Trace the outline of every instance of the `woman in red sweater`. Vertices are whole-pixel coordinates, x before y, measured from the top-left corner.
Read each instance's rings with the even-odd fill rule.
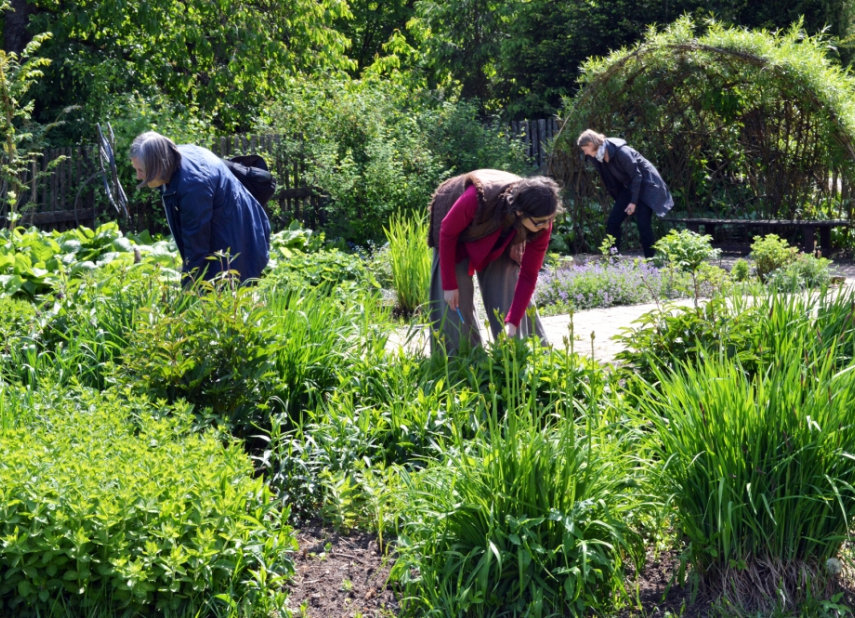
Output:
[[[432,352],[442,349],[452,354],[460,348],[461,338],[473,345],[482,345],[474,304],[473,274],[477,274],[482,296],[494,339],[504,329],[509,336],[525,337],[535,334],[545,343],[545,334],[535,311],[532,318],[526,316],[536,284],[548,247],[554,218],[561,210],[557,183],[546,177],[523,178],[497,170],[478,170],[448,180],[438,188],[431,202],[429,245],[434,248],[430,295],[431,319],[436,336],[431,338]]]

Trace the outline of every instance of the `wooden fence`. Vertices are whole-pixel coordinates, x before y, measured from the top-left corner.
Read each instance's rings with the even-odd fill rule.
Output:
[[[21,178],[27,189],[19,199],[20,225],[62,230],[82,225],[93,226],[98,218],[116,218],[116,212],[106,199],[101,180],[96,174],[100,169],[96,146],[89,145],[83,147],[47,149]],[[306,163],[302,158],[282,155],[282,135],[243,135],[216,138],[208,146],[217,156],[228,157],[252,153],[263,154],[277,179],[278,189],[268,209],[284,220],[296,218],[314,229],[327,223],[323,197],[307,182]],[[555,118],[512,122],[508,129],[511,137],[522,141],[534,167],[542,167],[547,163],[548,153],[547,146],[558,133],[559,121]],[[153,193],[144,203],[129,204],[132,228],[141,229],[151,226],[152,209],[156,207],[156,198]],[[132,199],[134,178],[126,173],[122,179],[127,193]],[[6,225],[5,213],[0,210],[0,225]]]

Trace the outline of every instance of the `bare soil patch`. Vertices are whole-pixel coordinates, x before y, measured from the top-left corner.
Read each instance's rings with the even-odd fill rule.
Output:
[[[296,576],[290,586],[289,606],[295,617],[304,616],[315,618],[351,618],[358,615],[367,618],[390,618],[398,614],[399,606],[392,588],[386,584],[392,561],[381,553],[376,535],[356,531],[346,534],[318,526],[310,526],[296,531],[300,549],[295,557]]]

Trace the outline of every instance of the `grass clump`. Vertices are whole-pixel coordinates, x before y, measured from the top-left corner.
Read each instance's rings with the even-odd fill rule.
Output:
[[[435,463],[407,477],[398,550],[400,556],[391,574],[405,584],[404,615],[457,616],[584,615],[596,608],[606,607],[623,589],[623,565],[642,556],[640,539],[627,524],[627,514],[635,504],[626,489],[633,484],[629,461],[614,444],[605,442],[590,415],[580,422],[572,419],[580,401],[557,398],[545,406],[536,405],[536,380],[521,370],[512,354],[513,348],[506,346],[502,360],[509,373],[478,397],[480,405],[473,416],[484,419],[470,441],[458,434],[442,448]]]
[[[65,615],[130,612],[140,616],[174,614],[265,616],[271,611],[282,611],[285,597],[278,589],[293,572],[290,554],[297,544],[286,520],[288,513],[275,507],[269,490],[260,478],[254,478],[251,462],[237,443],[224,446],[219,435],[191,432],[192,416],[185,405],[167,409],[142,400],[127,401],[114,395],[80,391],[47,392],[28,396],[0,389],[4,420],[0,437],[0,537],[0,604],[4,615],[49,616],[59,607]]]
[[[768,610],[782,606],[791,609],[812,598],[830,599],[836,591],[837,577],[828,560],[836,559],[847,537],[855,503],[855,468],[851,462],[855,446],[855,429],[850,412],[855,408],[855,366],[840,369],[833,342],[825,352],[783,341],[776,355],[754,374],[716,352],[705,354],[697,364],[682,363],[674,372],[656,371],[657,384],[647,383],[638,404],[640,418],[653,423],[652,451],[661,468],[662,493],[670,496],[679,518],[679,527],[687,541],[687,556],[708,588],[727,603],[747,611]],[[804,331],[805,338],[817,335]]]
[[[416,218],[407,218],[400,214],[390,219],[389,226],[384,228],[389,247],[392,282],[396,292],[399,309],[406,315],[410,315],[427,303],[430,281],[432,257],[431,252],[425,241],[428,235],[428,223],[426,217]]]

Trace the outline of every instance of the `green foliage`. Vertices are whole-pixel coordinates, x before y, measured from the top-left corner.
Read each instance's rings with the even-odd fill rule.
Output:
[[[0,390],[4,420],[0,441],[0,475],[3,484],[0,562],[3,578],[0,595],[4,613],[25,616],[48,615],[57,602],[80,616],[95,609],[134,609],[142,615],[162,615],[166,610],[207,612],[216,608],[218,594],[243,615],[265,617],[270,610],[282,611],[285,596],[276,590],[294,571],[289,555],[297,546],[291,530],[283,523],[288,514],[277,509],[261,479],[254,479],[250,461],[236,444],[225,446],[214,434],[192,434],[187,406],[166,409],[141,400],[126,401],[112,394],[47,392],[28,401],[17,396],[8,387]]]
[[[764,237],[755,236],[751,248],[757,276],[765,281],[772,272],[785,267],[797,259],[798,249],[794,247],[790,247],[786,241],[774,234],[770,234]]]
[[[397,296],[399,308],[407,315],[411,314],[427,303],[429,294],[432,258],[431,251],[425,240],[428,235],[428,224],[426,215],[419,218],[408,218],[398,216],[391,219],[388,227],[384,229],[389,245],[392,281]]]
[[[697,271],[703,262],[718,258],[720,250],[711,248],[712,238],[708,235],[702,235],[686,230],[671,230],[667,235],[659,239],[654,247],[659,254],[658,258],[668,266],[691,273]]]
[[[142,244],[124,236],[115,222],[109,222],[93,230],[82,227],[64,232],[43,232],[34,227],[27,230],[19,227],[12,230],[0,230],[0,296],[18,296],[30,298],[56,291],[70,280],[79,279],[98,268],[108,273],[130,266],[141,261],[160,264],[173,270],[178,264],[177,251],[172,243],[165,241],[154,242],[148,237],[149,244]]]
[[[289,251],[290,257],[278,261],[267,276],[272,282],[285,287],[299,288],[305,286],[322,288],[331,291],[345,284],[359,284],[371,287],[379,286],[363,260],[359,255],[342,251],[338,249],[327,249],[308,254]]]
[[[638,326],[626,329],[620,340],[626,348],[616,356],[632,371],[637,372],[647,381],[653,381],[658,370],[673,369],[682,364],[697,366],[707,357],[726,359],[738,365],[750,375],[760,372],[795,342],[811,341],[817,355],[830,342],[836,342],[837,367],[843,367],[855,357],[851,311],[854,298],[851,291],[834,294],[826,289],[807,295],[780,294],[774,289],[761,289],[756,296],[742,297],[735,288],[730,294],[712,298],[700,308],[669,307],[643,315],[637,322]]]
[[[690,273],[694,286],[694,300],[697,307],[700,296],[700,290],[699,271],[706,262],[719,256],[720,250],[711,248],[712,238],[708,235],[702,235],[686,230],[671,230],[665,237],[661,238],[654,244],[654,248],[659,254],[658,258],[667,265],[669,269],[682,271]]]
[[[783,291],[795,291],[823,287],[831,282],[830,266],[831,261],[824,258],[818,258],[810,254],[799,253],[794,260],[781,269],[774,270],[769,276],[769,285]]]
[[[51,31],[53,38],[43,51],[54,62],[37,94],[41,109],[52,110],[67,105],[69,100],[84,105],[84,119],[90,124],[111,110],[114,97],[137,91],[146,97],[164,95],[195,115],[200,115],[225,130],[247,129],[264,100],[281,92],[288,78],[299,71],[338,70],[351,66],[344,54],[345,38],[331,27],[335,20],[349,15],[347,4],[339,0],[291,0],[263,5],[227,0],[222,2],[159,0],[142,5],[82,0],[71,3],[38,0],[39,11],[31,18],[30,30],[35,33]],[[168,31],[172,35],[165,38],[159,35]]]
[[[22,199],[25,186],[22,181],[22,175],[37,156],[39,127],[33,125],[31,118],[34,107],[33,100],[26,101],[28,92],[36,81],[43,76],[42,68],[50,64],[49,60],[33,56],[51,34],[43,34],[33,38],[20,55],[0,50],[0,141],[3,149],[0,158],[0,199],[4,202],[0,206],[0,214],[5,214],[10,230],[16,225],[18,206]],[[8,0],[3,0],[0,4],[0,14],[12,10]]]
[[[840,371],[834,343],[821,352],[813,342],[817,334],[805,329],[794,339],[787,332],[777,333],[777,353],[757,374],[746,373],[739,364],[712,351],[696,366],[681,364],[673,374],[655,370],[656,384],[645,384],[639,406],[639,416],[656,427],[649,444],[660,469],[664,486],[678,512],[680,530],[688,540],[687,553],[698,572],[738,607],[789,605],[824,593],[827,580],[826,561],[836,556],[847,537],[855,501],[855,469],[848,463],[855,439],[850,413],[855,402],[855,383],[852,365]],[[757,579],[759,573],[775,574]]]
[[[509,144],[502,132],[495,128],[483,127],[474,105],[465,103],[439,103],[395,85],[377,80],[352,81],[324,80],[295,80],[267,111],[259,129],[285,135],[279,155],[305,161],[304,180],[327,198],[325,221],[312,221],[311,226],[323,225],[328,235],[361,244],[383,240],[383,227],[393,213],[410,214],[424,211],[435,188],[449,174],[487,167],[519,171],[525,167],[521,145]]]
[[[731,270],[731,275],[734,280],[738,282],[743,282],[748,280],[750,276],[750,267],[748,262],[741,258],[736,260]]]
[[[399,557],[391,574],[405,583],[405,616],[423,614],[489,616],[522,615],[532,611],[539,615],[582,615],[607,606],[616,594],[623,593],[623,560],[636,561],[642,557],[640,540],[627,525],[628,514],[635,505],[627,490],[633,483],[629,463],[615,442],[605,439],[595,420],[594,400],[558,398],[542,409],[531,394],[537,389],[536,378],[524,375],[511,347],[503,347],[503,361],[509,369],[504,379],[499,378],[477,400],[476,417],[484,418],[471,441],[459,434],[441,451],[438,463],[408,477],[398,549]],[[586,410],[583,423],[573,421],[574,408]],[[499,412],[498,397],[502,394],[508,407],[503,417]]]

